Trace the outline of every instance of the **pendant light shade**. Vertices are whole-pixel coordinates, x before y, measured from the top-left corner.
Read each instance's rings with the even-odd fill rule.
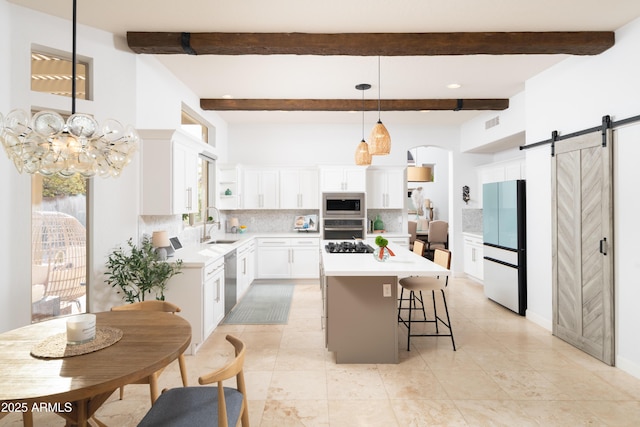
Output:
[[[381,108],[380,101],[380,57],[378,57],[378,108],[379,118],[370,135],[370,153],[373,155],[389,155],[391,148],[391,138],[388,131],[380,119],[380,112]]]
[[[362,92],[362,100],[363,104],[362,115],[362,140],[358,145],[356,149],[355,156],[355,161],[356,165],[364,165],[362,166],[371,165],[372,157],[370,153],[370,148],[364,138],[364,91],[370,89],[371,85],[363,83],[363,84],[356,85],[356,89],[361,90]]]
[[[370,150],[372,155],[389,155],[391,148],[391,139],[388,131],[382,122],[379,119],[373,128],[370,135]]]
[[[364,139],[357,145],[355,156],[355,161],[356,165],[371,165],[372,157],[369,151],[369,146]]]

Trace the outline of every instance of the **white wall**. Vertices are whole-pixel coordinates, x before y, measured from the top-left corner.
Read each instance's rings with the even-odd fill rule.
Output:
[[[518,134],[524,130],[526,125],[525,102],[526,97],[524,91],[510,98],[509,103],[509,107],[507,110],[495,112],[488,112],[468,121],[461,126],[461,143],[460,150],[464,152],[478,148],[497,141],[512,137]],[[485,128],[485,122],[498,117],[499,124],[486,130]]]
[[[617,334],[618,342],[617,349],[618,353],[617,362],[618,366],[640,377],[640,345],[638,341],[637,326],[640,322],[637,305],[640,300],[640,286],[636,285],[640,274],[640,259],[637,248],[640,235],[636,226],[640,209],[640,201],[638,197],[638,159],[640,159],[640,123],[633,126],[618,129],[614,131],[614,180],[616,191],[614,201],[615,275],[617,284],[615,297]]]
[[[580,57],[570,58],[529,80],[526,85],[527,144],[549,139],[553,129],[565,134],[599,125],[603,115],[611,115],[615,121],[640,114],[637,96],[640,91],[640,51],[637,47],[640,43],[640,18],[616,32],[616,43],[614,47],[596,57]],[[616,261],[615,277],[616,285],[616,346],[618,366],[640,378],[640,343],[634,330],[640,322],[640,311],[636,309],[638,268],[637,253],[638,230],[636,217],[637,205],[633,199],[637,192],[635,185],[640,179],[640,170],[637,166],[639,135],[636,127],[617,132],[614,161],[615,239],[614,246]],[[548,254],[550,249],[550,148],[546,146],[525,151],[528,187],[527,203],[530,208],[536,207],[536,221],[532,221],[532,212],[528,209],[528,237],[529,305],[527,316],[541,323],[551,325],[551,260]]]
[[[30,271],[30,218],[22,213],[30,211],[30,178],[18,175],[13,164],[8,160],[2,148],[0,155],[0,197],[3,202],[0,206],[0,233],[4,241],[0,248],[0,332],[29,323],[31,314],[28,309],[31,303],[30,284],[30,277],[24,278],[24,271]],[[20,97],[12,81],[14,70],[10,61],[2,60],[0,64],[0,98],[0,113],[4,115],[16,106],[12,103]],[[14,22],[11,15],[12,6],[3,1],[0,5],[0,51],[5,58],[18,49],[12,45],[10,35],[13,29],[18,23]],[[11,307],[22,307],[24,310],[11,310]]]
[[[361,139],[362,125],[355,124],[351,125],[326,123],[328,124],[301,124],[297,125],[263,124],[240,125],[234,124],[229,125],[229,162],[247,164],[293,165],[354,164],[355,148]],[[439,127],[414,125],[408,126],[386,124],[391,135],[392,143],[392,152],[386,156],[373,156],[372,165],[407,165],[406,150],[419,145],[433,145],[449,149],[458,148],[459,132],[456,127]]]

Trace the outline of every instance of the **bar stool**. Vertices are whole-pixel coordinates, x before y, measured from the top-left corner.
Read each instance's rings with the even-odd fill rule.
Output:
[[[404,324],[407,328],[407,351],[410,351],[410,337],[427,336],[440,336],[451,337],[454,352],[456,349],[452,328],[446,300],[445,290],[448,284],[448,276],[443,280],[438,277],[429,277],[414,276],[405,278],[399,281],[400,286],[402,287],[398,312],[398,322]],[[451,256],[451,252],[445,249],[435,249],[434,254],[434,263],[448,269],[450,268]],[[435,323],[436,334],[411,334],[411,323]],[[432,295],[434,314],[434,320],[428,320],[425,311],[422,291],[431,291]],[[438,315],[436,305],[436,299],[435,295],[438,290],[441,292],[446,316],[446,322]],[[412,312],[420,310],[416,306],[416,301],[420,302],[424,320],[412,320]],[[405,321],[401,316],[401,310],[408,310],[408,317]],[[448,329],[448,333],[440,333],[439,324],[441,324]],[[403,296],[405,289],[409,291],[409,298],[404,300]],[[402,308],[402,301],[409,301],[408,308]]]

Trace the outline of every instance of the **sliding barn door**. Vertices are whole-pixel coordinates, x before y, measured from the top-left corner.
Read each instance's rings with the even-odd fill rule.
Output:
[[[606,133],[606,143],[603,147],[603,134],[596,132],[555,142],[555,155],[552,159],[553,225],[552,249],[553,257],[553,334],[580,349],[610,365],[614,366],[614,309],[612,201],[612,179],[611,130]]]

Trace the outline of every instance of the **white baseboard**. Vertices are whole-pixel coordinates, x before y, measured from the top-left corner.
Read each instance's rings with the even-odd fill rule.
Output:
[[[525,314],[527,319],[538,325],[551,332],[552,330],[552,321],[545,318],[529,310],[527,310]]]
[[[636,378],[640,379],[640,365],[625,358],[617,355],[616,360],[616,367],[625,372],[635,377]]]

